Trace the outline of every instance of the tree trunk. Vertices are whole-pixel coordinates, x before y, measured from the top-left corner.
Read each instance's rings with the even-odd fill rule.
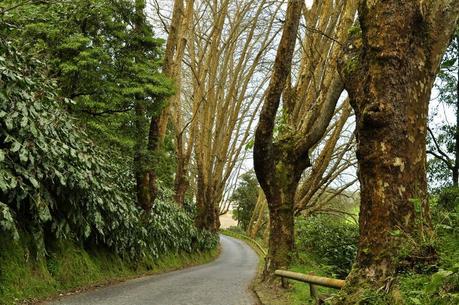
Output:
[[[287,269],[289,266],[294,248],[294,201],[295,193],[298,182],[296,179],[290,179],[289,183],[282,186],[281,189],[276,192],[274,196],[267,197],[270,219],[269,250],[265,262],[264,276],[267,278],[273,274],[276,269]]]
[[[182,207],[184,207],[183,206],[185,202],[185,196],[188,189],[189,184],[188,180],[186,176],[186,170],[185,166],[183,166],[182,162],[178,162],[177,167],[175,182],[175,190],[174,199],[177,204]]]
[[[455,160],[452,178],[453,176],[453,186],[457,187],[458,186],[459,174],[459,67],[458,70],[457,78],[456,91],[456,119],[455,140]],[[457,48],[456,52],[457,52],[456,60],[457,60],[459,64],[459,34],[457,34],[455,38],[456,40]]]
[[[246,231],[247,235],[252,238],[256,238],[257,235],[264,220],[265,216],[265,211],[267,208],[266,198],[262,189],[259,189],[258,193],[257,202],[253,211],[252,214],[249,224]]]
[[[185,199],[185,195],[187,191],[189,186],[189,182],[187,178],[187,158],[183,158],[182,154],[178,153],[183,151],[183,139],[182,135],[176,136],[177,142],[176,141],[177,148],[176,146],[177,156],[177,165],[175,178],[174,183],[175,190],[174,199],[179,206],[183,207]]]
[[[351,64],[345,65],[346,85],[356,116],[357,154],[359,170],[358,175],[361,186],[361,202],[359,223],[360,231],[359,248],[355,266],[347,280],[344,294],[337,304],[355,304],[363,297],[364,287],[373,289],[383,287],[388,291],[397,272],[413,265],[434,259],[435,253],[428,245],[430,226],[429,208],[427,198],[426,165],[426,140],[428,106],[431,90],[442,53],[447,44],[448,38],[431,38],[442,36],[437,32],[429,33],[430,28],[417,1],[364,1],[360,8],[360,23],[362,31],[362,46],[359,55],[353,57]]]
[[[200,181],[198,181],[197,186],[196,202],[197,208],[197,213],[195,221],[197,228],[209,231],[215,233],[217,232],[220,226],[219,215],[219,207],[215,202],[211,202],[213,196],[210,196],[209,187]]]
[[[270,83],[268,88],[255,135],[254,152],[254,168],[259,182],[266,196],[270,215],[269,253],[266,262],[264,275],[266,279],[273,275],[275,269],[288,267],[290,260],[290,254],[293,249],[293,217],[294,197],[301,174],[309,162],[307,154],[296,157],[293,143],[273,144],[273,132],[276,114],[279,106],[280,100],[286,81],[290,74],[294,49],[304,1],[297,1],[289,0],[282,36],[277,51]],[[293,166],[291,162],[300,162],[305,167]]]

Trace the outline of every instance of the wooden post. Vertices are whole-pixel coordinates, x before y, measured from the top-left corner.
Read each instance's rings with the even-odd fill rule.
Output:
[[[282,288],[287,289],[288,287],[288,283],[287,278],[283,277],[281,277],[282,287]]]
[[[311,283],[309,284],[310,288],[310,295],[316,302],[316,304],[320,304],[318,303],[320,302],[318,293],[316,285],[315,285]]]

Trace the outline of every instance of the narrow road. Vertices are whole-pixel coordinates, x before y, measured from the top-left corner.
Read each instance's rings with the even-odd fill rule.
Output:
[[[258,262],[258,258],[255,252],[242,241],[225,236],[220,236],[222,253],[215,261],[208,264],[167,273],[133,280],[58,300],[47,304],[52,305],[252,305],[256,304],[256,300],[248,288],[251,281],[255,276]]]

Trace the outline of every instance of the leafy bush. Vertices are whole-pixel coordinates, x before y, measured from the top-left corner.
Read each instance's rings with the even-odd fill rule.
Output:
[[[357,252],[358,230],[357,225],[351,224],[336,218],[331,219],[329,216],[322,215],[318,215],[304,219],[300,218],[296,220],[296,245],[298,252],[305,252],[310,253],[317,257],[319,261],[329,265],[331,272],[336,274],[339,277],[345,277],[349,272],[354,261]]]
[[[102,243],[121,251],[133,247],[130,234],[138,221],[136,209],[129,203],[133,200],[117,181],[116,168],[107,162],[105,156],[95,150],[82,131],[62,108],[72,101],[56,96],[57,88],[46,73],[46,66],[39,61],[23,57],[9,42],[2,40],[0,44],[0,82],[0,162],[0,179],[2,220],[1,224],[3,229],[11,232],[17,237],[18,226],[32,233],[38,244],[38,249],[44,249],[44,234],[58,238],[73,238],[77,240],[91,240],[97,243]]]
[[[107,247],[121,254],[134,257],[143,252],[156,257],[166,252],[175,252],[210,249],[216,245],[217,237],[209,233],[197,231],[192,218],[166,199],[172,197],[163,190],[163,197],[157,203],[150,215],[142,215],[135,205],[133,172],[121,162],[95,148],[84,132],[64,109],[71,101],[57,96],[58,88],[48,75],[46,65],[36,60],[22,56],[9,41],[0,40],[0,136],[0,230],[17,239],[21,230],[33,236],[36,254],[44,254],[48,243],[68,239],[89,245],[95,245]]]
[[[195,251],[206,251],[215,248],[218,242],[218,236],[207,231],[200,231],[194,226],[193,215],[178,207],[176,203],[171,200],[171,196],[166,188],[161,188],[160,197],[156,200],[145,227],[147,232],[147,240],[152,241],[146,244],[150,252],[154,257],[158,257],[163,254],[173,252],[185,252],[189,253]]]
[[[459,207],[459,188],[457,187],[450,187],[443,189],[440,193],[438,197],[438,207],[441,209],[448,211],[453,211],[457,208]]]

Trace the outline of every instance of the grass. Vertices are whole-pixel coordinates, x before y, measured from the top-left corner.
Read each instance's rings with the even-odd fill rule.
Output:
[[[179,269],[185,267],[209,262],[218,256],[220,249],[214,249],[205,253],[172,253],[162,256],[159,260],[146,257],[138,261],[128,260],[106,250],[87,251],[71,242],[64,242],[57,246],[55,250],[46,257],[33,258],[26,246],[21,243],[8,241],[1,239],[2,247],[0,254],[0,305],[10,305],[22,303],[33,303],[39,300],[50,298],[63,293],[88,289],[95,286],[101,286],[145,275],[149,275]]]

